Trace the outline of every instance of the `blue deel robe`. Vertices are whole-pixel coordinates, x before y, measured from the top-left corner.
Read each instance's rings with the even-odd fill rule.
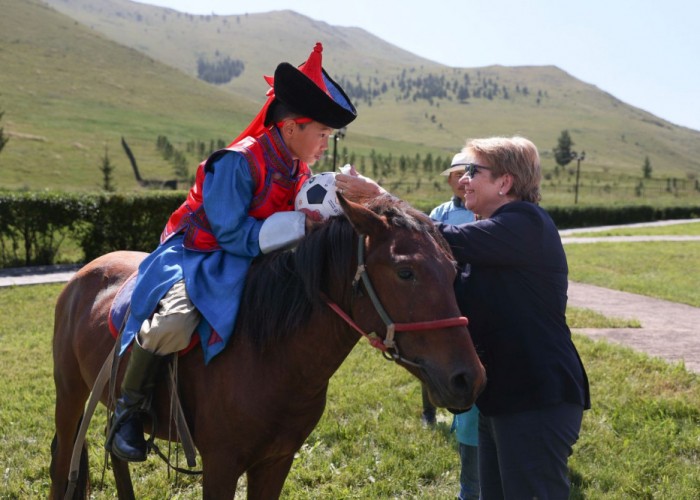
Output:
[[[242,155],[231,150],[213,162],[213,168],[207,172],[203,187],[203,203],[212,231],[223,250],[204,252],[186,249],[183,245],[183,235],[177,234],[159,246],[140,264],[138,276],[131,302],[131,311],[122,335],[120,354],[126,351],[145,319],[149,318],[166,292],[178,281],[184,278],[187,291],[194,305],[204,316],[198,328],[206,363],[222,351],[233,332],[242,294],[246,274],[254,257],[260,253],[259,242],[259,232],[263,222],[247,215],[253,198],[254,184],[248,163]]]

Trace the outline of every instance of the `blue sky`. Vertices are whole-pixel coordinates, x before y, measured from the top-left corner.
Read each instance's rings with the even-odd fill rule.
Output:
[[[498,64],[508,66],[535,65],[554,65],[583,81],[594,85],[627,103],[645,110],[673,123],[700,130],[700,2],[692,0],[582,0],[576,1],[544,0],[437,0],[418,2],[403,0],[355,0],[347,2],[308,0],[139,0],[143,3],[168,7],[188,13],[230,15],[289,9],[332,25],[360,27],[384,40],[420,56],[451,66],[468,68]]]

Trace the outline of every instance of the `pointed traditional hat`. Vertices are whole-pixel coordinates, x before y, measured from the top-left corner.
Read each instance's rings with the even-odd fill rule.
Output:
[[[263,77],[272,88],[267,92],[268,100],[252,122],[231,144],[235,143],[247,136],[258,136],[271,122],[271,117],[276,102],[281,102],[294,112],[302,116],[321,123],[335,129],[345,127],[357,117],[357,111],[343,90],[326,72],[322,67],[322,44],[317,42],[307,61],[297,68],[286,62],[279,64],[275,71],[274,78],[269,76]]]
[[[356,110],[343,90],[322,68],[322,54],[323,48],[321,43],[317,43],[307,61],[298,68],[288,63],[281,63],[276,69],[274,79],[274,90],[276,98],[295,112],[336,129],[346,126],[356,118],[357,114]]]

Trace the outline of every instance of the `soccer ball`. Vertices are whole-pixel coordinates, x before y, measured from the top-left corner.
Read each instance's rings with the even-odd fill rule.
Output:
[[[337,198],[335,180],[335,173],[331,172],[324,172],[312,176],[304,182],[295,200],[295,210],[304,212],[311,215],[318,214],[322,220],[330,217],[340,215],[342,210]]]

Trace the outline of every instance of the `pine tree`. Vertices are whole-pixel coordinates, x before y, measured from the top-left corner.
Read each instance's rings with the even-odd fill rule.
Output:
[[[556,163],[563,167],[570,163],[577,154],[570,149],[574,144],[569,134],[568,130],[563,130],[558,140],[558,145],[553,150]]]
[[[652,168],[650,160],[648,156],[646,156],[645,159],[642,169],[644,179],[650,179],[651,177],[652,172]]]
[[[112,165],[108,155],[108,149],[105,144],[105,152],[100,169],[103,175],[103,183],[102,187],[104,191],[111,192],[115,191],[112,175],[114,170],[114,166]]]

